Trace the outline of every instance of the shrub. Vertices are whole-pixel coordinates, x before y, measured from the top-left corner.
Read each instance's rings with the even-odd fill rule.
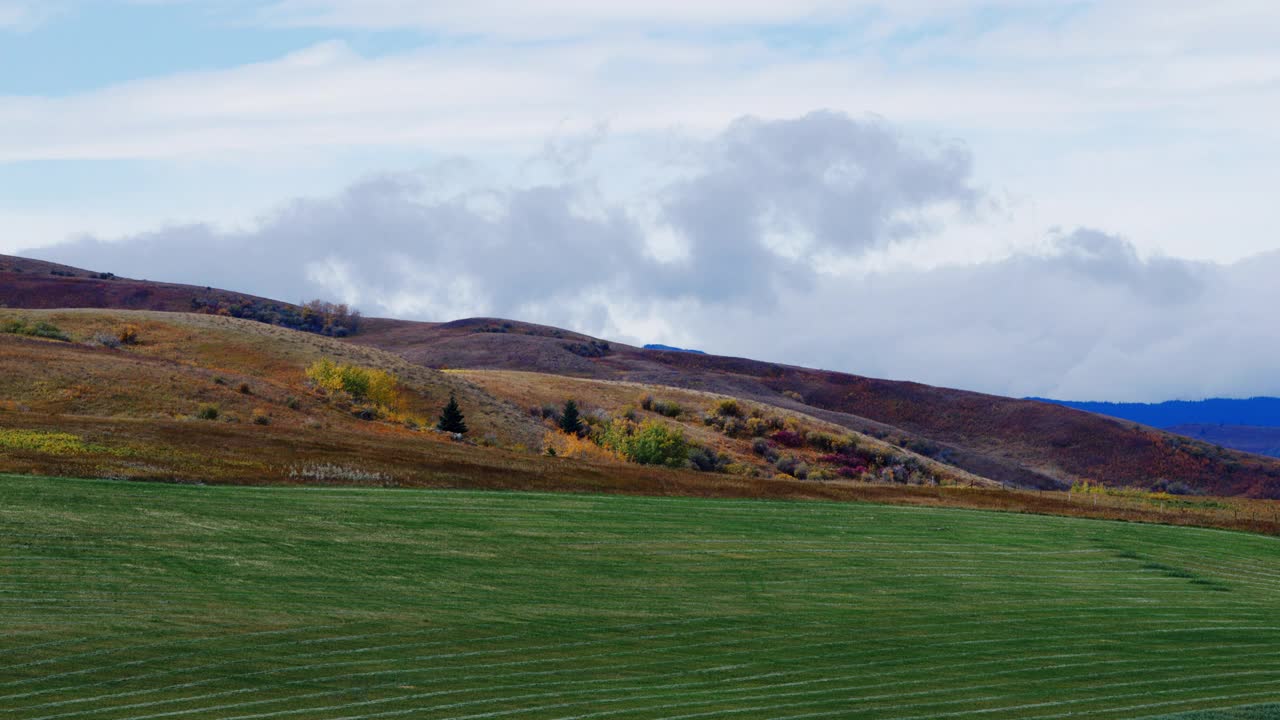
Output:
[[[250,386],[247,382],[243,382],[238,385],[237,390],[240,394],[247,395],[252,395],[252,390]]]
[[[651,411],[653,406],[654,398],[650,395],[646,394],[641,397],[639,401],[640,407],[645,411]]]
[[[294,396],[287,396],[284,401],[284,405],[289,409],[293,410],[297,410],[300,408],[301,404],[300,400]]]
[[[196,414],[197,418],[203,420],[217,420],[220,415],[220,410],[218,406],[214,404],[204,404],[199,407]]]
[[[115,330],[115,336],[119,343],[125,345],[131,345],[136,344],[139,340],[140,330],[138,326],[133,324],[126,324],[119,327]]]
[[[829,452],[835,449],[839,441],[835,436],[826,433],[814,431],[810,431],[805,435],[805,440],[808,445],[818,450]]]
[[[858,449],[858,444],[856,438],[849,436],[841,438],[841,439],[834,449],[835,453],[842,456],[855,456]]]
[[[714,407],[714,413],[722,417],[742,418],[744,416],[741,407],[737,401],[733,399],[723,399]]]
[[[778,444],[790,448],[797,448],[802,447],[805,443],[805,438],[798,433],[790,430],[779,430],[772,434],[771,439]]]
[[[661,400],[656,400],[651,403],[652,411],[664,416],[674,418],[680,416],[683,411],[680,405],[674,402]]]
[[[796,469],[801,463],[795,456],[786,456],[777,460],[775,466],[778,471],[784,474],[793,475]]]
[[[784,396],[796,401],[801,402],[805,402],[804,397],[799,393],[795,391],[789,390],[781,392]]]
[[[25,336],[42,338],[69,342],[71,338],[50,322],[41,321],[33,325],[22,319],[12,319],[0,324],[0,332]]]
[[[592,340],[591,341],[582,343],[566,343],[561,346],[567,350],[582,357],[589,358],[598,358],[607,356],[612,352],[610,344],[606,341]]]
[[[773,446],[769,441],[763,438],[756,438],[752,443],[752,451],[757,455],[766,456]]]
[[[544,437],[544,444],[547,454],[552,456],[609,462],[615,463],[622,459],[616,452],[589,439],[585,439],[579,436],[556,431],[548,431]]]
[[[392,409],[399,404],[398,379],[390,373],[380,370],[335,363],[328,359],[323,359],[310,365],[306,372],[308,379],[319,389],[332,396],[340,392],[348,393],[355,401],[368,401],[387,409]]]
[[[708,448],[697,447],[689,451],[688,457],[691,468],[703,472],[725,472],[727,467],[731,464],[731,458],[726,454],[717,454]]]
[[[850,479],[855,479],[860,478],[865,471],[865,467],[846,466],[842,466],[835,471],[839,477]]]
[[[1177,495],[1181,496],[1203,494],[1198,490],[1182,481],[1174,480],[1173,481],[1162,478],[1156,481],[1152,487],[1152,491],[1157,493],[1162,492],[1172,495]]]
[[[267,426],[271,424],[271,419],[266,410],[260,409],[254,409],[252,416],[252,422],[257,425]]]
[[[911,438],[904,445],[905,448],[920,455],[928,457],[935,457],[940,454],[941,450],[940,446],[933,442],[922,438]]]
[[[597,444],[632,462],[648,465],[662,465],[670,467],[683,467],[689,458],[690,448],[682,430],[670,428],[659,422],[651,421],[638,426],[631,422],[620,419],[605,424],[597,430],[593,438]]]
[[[745,434],[746,429],[746,425],[741,419],[733,417],[725,417],[721,430],[726,436],[736,438]]]
[[[756,437],[760,437],[766,434],[769,430],[768,422],[764,419],[759,417],[752,417],[746,420],[745,427],[745,431],[749,436]]]
[[[121,343],[115,334],[101,332],[95,334],[92,339],[92,343],[112,349],[120,348]]]
[[[627,459],[642,465],[662,465],[670,467],[682,467],[688,459],[689,447],[682,430],[669,428],[661,423],[650,422],[644,424],[636,434],[630,438],[623,450],[623,454]]]

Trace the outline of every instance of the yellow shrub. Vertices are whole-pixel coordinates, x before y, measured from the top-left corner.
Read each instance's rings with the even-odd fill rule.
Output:
[[[623,459],[614,452],[597,444],[591,440],[572,435],[559,432],[547,432],[544,438],[544,447],[554,449],[556,456],[612,462],[618,462]]]
[[[389,372],[346,364],[338,364],[326,358],[316,362],[307,368],[306,375],[317,388],[328,394],[347,393],[355,400],[373,403],[385,409],[398,409],[400,402],[400,396],[397,377]]]
[[[374,369],[364,371],[367,375],[367,400],[387,408],[397,408],[400,402],[400,397],[398,387],[398,379],[389,372]]]
[[[136,344],[139,340],[140,329],[137,325],[129,323],[118,327],[115,332],[117,340],[122,344],[129,345]]]

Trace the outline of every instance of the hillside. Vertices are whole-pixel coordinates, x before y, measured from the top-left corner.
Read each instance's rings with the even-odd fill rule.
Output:
[[[672,386],[727,394],[799,410],[850,429],[882,437],[975,474],[1020,487],[1062,488],[1084,478],[1116,486],[1150,487],[1160,480],[1185,484],[1211,494],[1280,497],[1280,463],[1167,432],[1051,404],[736,358],[641,349],[604,341],[549,327],[482,317],[447,323],[418,323],[394,320],[366,321],[366,329],[353,342],[392,351],[415,363],[431,367],[521,370]]]
[[[586,386],[563,376],[444,372],[416,365],[385,351],[254,322],[203,314],[76,309],[0,311],[0,327],[43,328],[47,337],[0,331],[0,471],[155,480],[233,483],[299,483],[526,488],[769,497],[854,497],[849,483],[806,482],[778,474],[768,459],[754,450],[754,437],[731,437],[703,423],[703,414],[728,398],[712,394],[605,381]],[[718,466],[697,472],[641,467],[593,444],[558,432],[542,408],[553,408],[575,396],[592,423],[624,415],[680,431],[702,457]],[[354,398],[326,394],[308,378],[307,368],[322,360],[391,373],[400,387],[394,406],[378,410]],[[895,468],[900,463],[944,486],[987,487],[992,482],[857,433],[842,433],[865,456]],[[762,407],[746,408],[796,431],[835,439],[841,428],[803,414]],[[465,408],[470,440],[462,444],[430,428],[450,395]],[[824,452],[803,447],[787,451],[796,464],[810,463],[817,481]],[[662,414],[636,407],[640,397],[658,392],[665,411],[682,403],[684,410]],[[126,345],[114,339],[127,327],[135,338]],[[544,448],[558,449],[560,457],[545,457]]]
[[[435,370],[519,371],[687,390],[727,396],[792,413],[891,445],[897,452],[927,457],[964,475],[988,479],[1011,487],[1062,489],[1084,480],[1116,487],[1175,487],[1217,495],[1280,497],[1280,462],[1223,448],[1207,442],[1056,405],[743,359],[632,347],[552,327],[492,318],[475,318],[439,324],[385,319],[363,319],[358,334],[339,344],[353,353],[379,352],[381,360]],[[236,303],[273,301],[216,290],[121,279],[101,279],[98,273],[6,257],[0,264],[0,298],[11,307],[64,304],[173,311],[190,309],[193,298],[201,292]],[[497,444],[539,447],[546,424],[519,424],[510,417],[530,409],[509,398],[502,432],[523,432],[522,440],[494,437]],[[725,450],[747,461],[750,452],[740,443]],[[693,431],[702,408],[683,420]]]
[[[119,277],[110,272],[93,271],[22,257],[0,255],[0,307],[42,309],[65,308],[106,308],[190,312],[194,300],[211,299],[228,305],[258,303],[294,307],[290,304],[227,290]]]
[[[0,476],[0,557],[5,557],[4,643],[0,643],[0,714],[13,720],[184,718],[420,718],[438,720],[608,718],[1045,718],[1070,716],[1117,720],[1280,702],[1280,630],[1274,621],[1280,573],[1277,539],[1248,534],[1026,515],[864,505],[457,491],[201,487]],[[1239,717],[1276,717],[1274,705]]]

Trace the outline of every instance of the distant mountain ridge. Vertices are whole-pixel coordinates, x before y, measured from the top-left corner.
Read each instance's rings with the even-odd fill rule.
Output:
[[[700,350],[682,348],[661,344],[645,344],[642,349],[649,350],[653,350],[673,352],[679,352],[705,355],[706,353]]]
[[[1266,427],[1280,427],[1280,398],[1270,397],[1255,397],[1246,399],[1213,398],[1200,401],[1170,401],[1159,403],[1124,403],[1067,401],[1039,398],[1032,399],[1131,421],[1158,428],[1169,428],[1188,425],[1220,425]]]

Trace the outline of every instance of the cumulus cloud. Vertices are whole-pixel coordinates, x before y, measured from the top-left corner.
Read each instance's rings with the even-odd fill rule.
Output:
[[[203,225],[172,228],[112,243],[89,237],[41,253],[54,257],[205,284],[215,283],[293,299],[322,292],[343,294],[369,311],[432,317],[467,314],[526,315],[579,304],[586,297],[692,299],[711,304],[746,301],[757,307],[772,305],[783,289],[809,283],[818,270],[812,258],[825,253],[856,254],[921,234],[927,213],[949,207],[971,209],[982,195],[971,181],[971,161],[962,146],[917,144],[874,119],[858,120],[842,114],[821,112],[790,120],[741,119],[714,138],[696,145],[693,162],[645,202],[657,208],[655,224],[686,250],[675,259],[658,259],[636,207],[600,199],[589,181],[481,189],[440,197],[424,191],[429,178],[412,175],[387,176],[358,183],[335,198],[296,200],[248,231],[220,232]]]
[[[453,193],[434,192],[429,173],[369,179],[334,197],[294,201],[247,229],[228,231],[198,224],[108,241],[92,237],[37,252],[41,257],[120,274],[227,287],[295,301],[318,296],[354,302],[368,313],[436,320],[488,314],[551,323],[620,340],[666,342],[719,352],[1008,394],[1123,401],[1280,392],[1274,373],[1280,349],[1265,313],[1280,300],[1274,281],[1280,254],[1227,266],[1140,255],[1130,241],[1092,228],[1050,232],[1041,248],[978,264],[871,272],[859,262],[932,233],[939,218],[980,216],[988,198],[973,180],[972,157],[961,144],[918,141],[878,120],[821,112],[786,120],[740,119],[712,138],[689,144],[685,162],[647,196],[612,202],[579,174],[600,133],[547,151],[572,179],[534,185],[474,188]]]

